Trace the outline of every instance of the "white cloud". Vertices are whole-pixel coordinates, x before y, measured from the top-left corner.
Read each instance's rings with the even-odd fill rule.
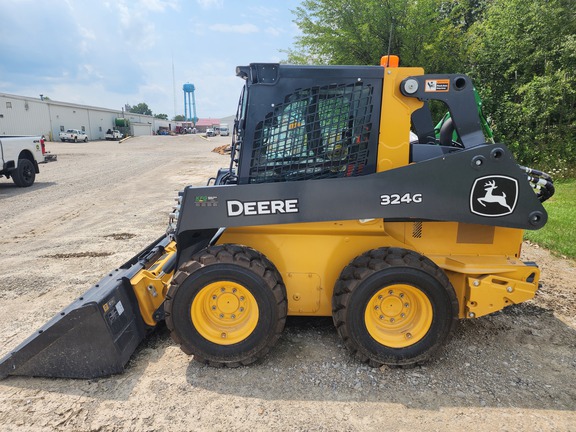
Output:
[[[105,77],[99,72],[96,69],[93,65],[89,64],[82,64],[78,66],[79,77],[80,75],[85,81],[94,80],[99,80]]]
[[[90,50],[90,43],[96,41],[96,36],[93,31],[80,25],[78,27],[78,31],[80,35],[79,44],[80,48],[79,49],[80,53],[87,54]]]
[[[3,55],[0,64],[0,91],[11,94],[32,95],[44,94],[56,100],[111,108],[146,102],[155,113],[180,114],[183,106],[182,83],[195,83],[198,117],[214,117],[230,115],[235,111],[243,81],[235,76],[234,67],[256,61],[278,61],[278,50],[287,47],[297,31],[287,9],[294,9],[300,0],[276,2],[217,0],[106,0],[99,1],[73,0],[0,0],[0,16],[4,18],[0,31],[0,51]]]
[[[119,12],[120,23],[125,27],[129,27],[131,23],[131,19],[132,15],[127,6],[121,3],[119,3],[115,5],[118,8]]]
[[[223,7],[223,0],[196,0],[197,2],[203,9],[218,8],[218,9]]]
[[[120,21],[120,28],[122,41],[131,45],[132,49],[139,50],[139,51],[156,45],[157,39],[157,35],[154,20],[150,19],[149,11],[143,8],[139,8],[139,3],[130,3],[120,0],[114,5],[118,12],[118,16]],[[143,0],[152,9],[153,5],[161,2],[155,0]],[[112,13],[116,12],[113,9]]]
[[[213,31],[227,33],[237,33],[244,34],[255,33],[259,32],[258,27],[253,24],[239,24],[235,25],[223,24],[214,24],[209,26],[209,29]]]
[[[282,33],[283,32],[279,29],[275,27],[269,27],[265,29],[265,31],[266,33],[271,35],[274,36],[280,36]]]
[[[95,40],[96,38],[95,33],[91,30],[87,28],[80,25],[78,27],[79,32],[82,37],[86,39]]]
[[[204,36],[206,33],[206,27],[201,23],[199,23],[191,19],[189,22],[188,31],[192,34],[198,36]]]
[[[256,15],[261,17],[270,18],[274,18],[278,17],[279,13],[278,10],[279,9],[262,6],[255,6],[249,8],[250,12],[251,12],[250,16],[252,16]]]
[[[141,7],[150,11],[159,12],[164,12],[168,7],[175,10],[179,10],[179,6],[177,1],[165,0],[141,0]]]

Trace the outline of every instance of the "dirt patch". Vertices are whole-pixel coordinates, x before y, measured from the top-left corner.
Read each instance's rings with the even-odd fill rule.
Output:
[[[574,302],[576,267],[574,261],[554,257],[541,248],[525,244],[523,259],[537,262],[542,270],[542,286],[534,300],[486,317],[459,322],[452,340],[427,365],[410,369],[370,368],[357,362],[343,346],[330,319],[290,319],[280,341],[261,363],[236,369],[214,369],[192,362],[171,340],[165,328],[158,328],[136,351],[123,374],[96,380],[47,379],[12,377],[0,382],[0,424],[5,431],[181,431],[198,430],[219,431],[292,430],[305,431],[512,430],[574,430],[576,423],[576,307]],[[226,145],[226,139],[214,138],[208,141],[189,135],[181,137],[142,137],[123,142],[49,143],[48,148],[59,157],[57,162],[41,166],[36,185],[26,190],[11,187],[11,182],[0,180],[0,204],[3,214],[0,224],[0,266],[3,272],[0,294],[0,355],[4,355],[110,271],[125,262],[164,233],[175,196],[186,184],[203,185],[221,167],[229,166],[227,157],[211,152],[215,144]]]
[[[218,146],[211,151],[222,155],[230,154],[231,150],[231,145],[230,145],[226,144],[228,145]]]
[[[136,234],[126,233],[119,233],[115,234],[112,234],[104,236],[104,238],[110,238],[116,240],[127,240],[136,237]]]
[[[71,258],[98,257],[101,257],[113,255],[113,252],[77,252],[73,253],[61,253],[41,256],[45,258],[66,259]]]

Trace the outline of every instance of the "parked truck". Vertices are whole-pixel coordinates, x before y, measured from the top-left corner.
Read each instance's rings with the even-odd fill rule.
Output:
[[[45,162],[45,149],[43,139],[37,136],[2,136],[0,139],[0,176],[4,176],[12,179],[17,186],[22,187],[27,187],[32,186],[35,180],[35,176],[39,173],[39,163]]]
[[[81,130],[73,129],[69,129],[65,131],[67,132],[61,132],[59,133],[59,137],[62,142],[68,141],[75,142],[80,141],[87,142],[88,138],[85,132]]]
[[[220,135],[223,136],[229,136],[230,132],[229,129],[228,124],[221,124],[220,127]]]
[[[124,136],[119,130],[115,129],[108,129],[107,133],[106,131],[105,139],[108,140],[121,140]]]

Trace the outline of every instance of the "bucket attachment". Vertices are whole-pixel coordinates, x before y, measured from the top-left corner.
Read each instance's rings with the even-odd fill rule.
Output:
[[[122,372],[131,355],[152,327],[145,324],[141,316],[138,303],[130,280],[143,269],[151,267],[156,261],[165,256],[165,249],[171,240],[164,235],[118,269],[111,272],[27,339],[10,353],[0,360],[0,379],[13,375],[71,378],[95,378]]]

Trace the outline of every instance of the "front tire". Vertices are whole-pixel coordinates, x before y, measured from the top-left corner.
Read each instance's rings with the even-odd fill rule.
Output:
[[[286,291],[280,275],[271,262],[258,252],[250,248],[236,245],[221,245],[208,248],[194,255],[191,260],[184,264],[175,275],[164,304],[167,325],[173,339],[185,353],[194,355],[196,361],[218,367],[222,366],[235,367],[249,364],[265,356],[269,350],[278,340],[285,324],[287,311]]]
[[[415,252],[399,248],[382,248],[369,251],[354,259],[342,272],[336,284],[333,297],[333,319],[338,332],[345,344],[360,360],[374,367],[378,367],[384,364],[397,366],[423,363],[431,357],[448,338],[452,332],[458,317],[458,302],[453,288],[444,272],[429,259]]]
[[[35,176],[36,174],[34,164],[30,160],[26,159],[19,159],[17,168],[12,172],[12,177],[15,184],[19,187],[28,187],[32,186],[35,180]]]

